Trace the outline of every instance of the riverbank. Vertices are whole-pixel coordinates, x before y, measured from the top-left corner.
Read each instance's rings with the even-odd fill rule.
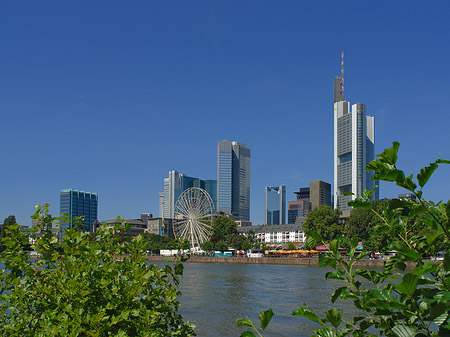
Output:
[[[243,264],[266,264],[289,265],[297,265],[318,266],[318,257],[304,258],[274,257],[251,258],[245,257],[209,257],[191,256],[187,262],[188,263],[220,263]],[[382,268],[385,260],[381,259],[363,259],[356,262],[356,267]],[[174,257],[160,256],[148,256],[147,259],[152,262],[169,262],[174,260]],[[414,269],[414,264],[407,262],[407,269]]]

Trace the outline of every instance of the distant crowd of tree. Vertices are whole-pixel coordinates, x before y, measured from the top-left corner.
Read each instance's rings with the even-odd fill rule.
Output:
[[[389,242],[389,233],[375,230],[383,224],[384,219],[378,216],[386,209],[392,208],[392,203],[398,203],[399,199],[381,200],[372,201],[372,208],[353,208],[350,213],[349,217],[345,219],[341,217],[342,212],[325,205],[322,205],[308,214],[303,225],[304,231],[313,231],[319,233],[324,240],[329,242],[335,239],[340,235],[349,238],[358,238],[362,243],[365,250],[374,251],[381,251],[383,247],[387,246]],[[313,240],[309,240],[307,244],[308,248],[312,249],[318,243]],[[444,250],[443,241],[436,241],[437,250]],[[419,223],[423,221],[420,216],[415,216],[410,219],[416,223]]]

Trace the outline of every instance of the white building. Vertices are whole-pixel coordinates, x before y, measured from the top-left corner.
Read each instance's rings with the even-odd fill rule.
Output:
[[[370,179],[374,174],[365,169],[367,163],[375,159],[374,154],[374,117],[366,116],[366,109],[365,105],[361,103],[353,104],[350,110],[350,102],[344,101],[334,102],[334,207],[343,211],[348,211],[352,208],[347,203],[356,197],[351,195],[344,196],[344,192],[351,192],[358,195],[362,195],[363,191],[372,189],[376,182]],[[378,190],[373,198],[378,199]]]

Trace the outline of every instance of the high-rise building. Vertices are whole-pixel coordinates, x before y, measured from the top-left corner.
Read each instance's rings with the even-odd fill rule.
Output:
[[[185,190],[191,187],[198,187],[204,189],[210,196],[213,202],[213,209],[216,210],[217,200],[217,180],[203,180],[185,175],[186,174],[181,174],[177,171],[169,171],[169,177],[164,179],[164,191],[159,193],[162,200],[160,203],[160,218],[174,218],[175,214],[175,205],[178,198]]]
[[[374,117],[366,116],[366,106],[362,103],[353,104],[351,107],[350,102],[344,101],[343,90],[341,96],[338,97],[339,101],[336,101],[336,86],[340,82],[335,80],[334,126],[334,207],[343,211],[348,211],[352,208],[347,203],[356,197],[349,195],[344,195],[345,192],[351,192],[360,196],[365,189],[371,190],[376,182],[371,179],[374,173],[365,170],[366,164],[374,159]],[[378,189],[373,198],[378,200]]]
[[[286,187],[283,185],[274,187],[270,186],[265,187],[265,224],[270,225],[277,225],[286,224]]]
[[[69,189],[63,189],[60,193],[60,214],[68,214],[67,223],[62,224],[62,230],[74,227],[72,226],[77,225],[74,220],[75,217],[83,217],[84,219],[83,228],[89,231],[93,231],[93,223],[98,217],[98,197],[97,193],[88,192]]]
[[[308,213],[312,211],[312,205],[310,201],[302,199],[297,199],[296,201],[292,201],[288,202],[288,224],[294,224],[299,222],[302,223],[306,217]]]
[[[310,198],[312,206],[312,210],[317,208],[323,204],[331,207],[332,203],[331,202],[331,184],[320,180],[310,181]]]
[[[301,200],[311,202],[312,211],[313,210],[323,204],[327,205],[331,207],[332,203],[331,202],[331,186],[330,184],[320,180],[316,180],[314,181],[310,181],[310,187],[304,187],[300,188],[298,192],[294,192],[297,196],[297,200]]]
[[[217,211],[232,215],[238,220],[250,221],[250,149],[240,142],[224,140],[218,142],[217,173]]]

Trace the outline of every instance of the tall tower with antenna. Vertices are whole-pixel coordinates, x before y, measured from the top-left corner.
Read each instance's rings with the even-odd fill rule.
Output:
[[[346,192],[351,192],[357,195],[361,195],[365,189],[371,190],[377,182],[370,180],[374,174],[365,170],[366,164],[374,159],[374,117],[366,115],[366,106],[362,103],[358,103],[351,105],[350,102],[344,100],[344,53],[342,50],[341,59],[341,76],[334,78],[334,207],[343,211],[344,216],[348,216],[352,207],[347,203],[356,197],[353,195],[346,195]],[[374,194],[373,199],[378,199],[378,190]]]
[[[341,76],[339,77],[335,77],[334,80],[334,103],[341,102],[339,101],[344,101],[344,51],[342,51],[341,56]]]

